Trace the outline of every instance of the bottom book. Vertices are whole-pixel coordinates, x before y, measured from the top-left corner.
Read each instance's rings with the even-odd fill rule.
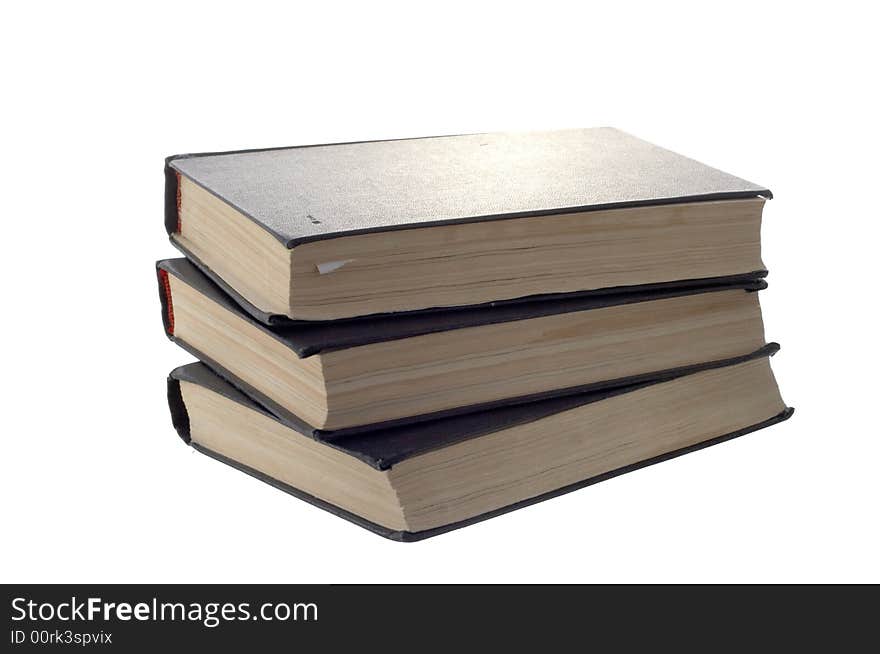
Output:
[[[430,537],[781,422],[793,414],[781,397],[767,358],[779,347],[773,344],[736,363],[665,380],[506,407],[410,425],[322,440],[296,430],[297,423],[272,414],[200,363],[179,367],[168,378],[168,396],[174,425],[183,440],[200,451],[383,536],[404,542]]]

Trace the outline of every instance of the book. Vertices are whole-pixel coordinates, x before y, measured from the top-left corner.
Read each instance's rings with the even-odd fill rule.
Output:
[[[751,277],[720,284],[687,285],[473,308],[450,312],[417,313],[356,320],[267,326],[252,317],[186,259],[164,260],[156,264],[166,335],[272,410],[293,413],[308,429],[340,433],[428,419],[485,408],[666,377],[743,357],[766,345],[757,291],[767,286],[763,280]]]
[[[561,397],[328,440],[302,430],[300,425],[270,412],[200,363],[179,367],[168,376],[168,398],[174,427],[185,442],[202,452],[381,535],[397,540],[418,540],[467,525],[658,462],[760,429],[788,418],[792,412],[781,399],[767,356],[777,349],[768,347],[733,365],[721,366],[664,380]]]
[[[232,289],[259,320],[325,320],[502,302],[546,294],[575,293],[684,280],[715,279],[765,271],[760,254],[760,224],[764,203],[771,191],[608,127],[547,132],[483,134],[179,155],[166,159],[166,228],[173,243],[208,274]]]

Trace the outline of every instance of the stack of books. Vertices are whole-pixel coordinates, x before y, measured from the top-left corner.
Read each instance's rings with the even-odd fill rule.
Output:
[[[783,421],[793,413],[781,399],[768,359],[779,347],[765,341],[758,291],[766,287],[760,242],[761,215],[769,190],[610,128],[531,133],[467,135],[172,156],[166,160],[166,229],[185,257],[156,264],[166,335],[201,361],[173,370],[167,384],[173,424],[186,444],[260,479],[388,538],[417,541]]]

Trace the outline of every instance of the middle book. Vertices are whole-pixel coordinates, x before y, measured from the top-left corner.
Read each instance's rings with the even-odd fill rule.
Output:
[[[379,316],[345,321],[267,325],[256,319],[186,259],[170,259],[157,263],[166,334],[173,340],[277,414],[293,414],[312,430],[344,433],[454,414],[668,376],[749,355],[766,344],[757,291],[767,287],[763,279],[746,277],[728,282],[616,289],[605,293],[422,313]]]

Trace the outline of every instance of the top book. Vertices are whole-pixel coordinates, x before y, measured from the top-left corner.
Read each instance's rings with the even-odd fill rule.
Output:
[[[257,318],[267,323],[295,320],[329,320],[376,314],[466,306],[565,293],[599,293],[614,289],[731,278],[765,273],[760,256],[760,220],[768,190],[609,127],[546,132],[479,134],[171,156],[166,161],[166,226],[173,243]]]

